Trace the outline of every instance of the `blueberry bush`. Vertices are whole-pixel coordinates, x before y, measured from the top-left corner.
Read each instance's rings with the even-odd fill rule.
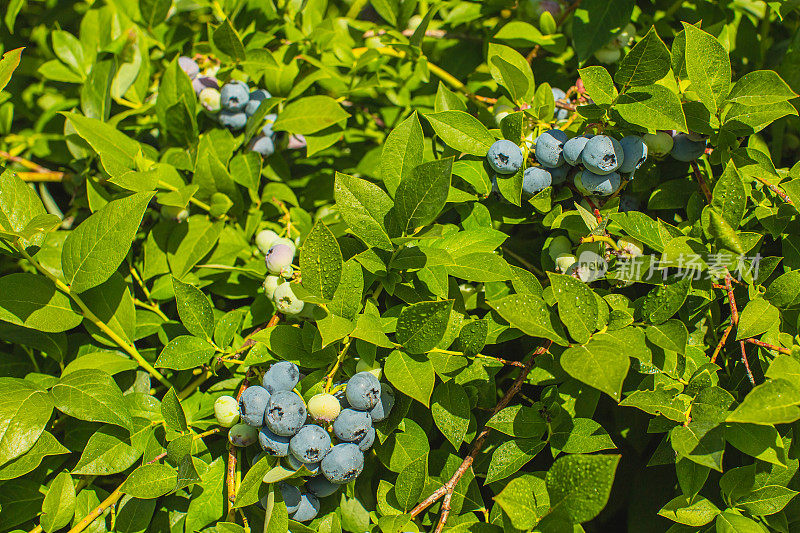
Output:
[[[607,0],[4,0],[0,45],[0,532],[325,532],[648,532],[787,533],[800,530],[800,277],[800,5],[797,1]]]

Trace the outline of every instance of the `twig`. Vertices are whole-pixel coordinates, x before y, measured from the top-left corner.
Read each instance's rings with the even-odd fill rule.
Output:
[[[507,254],[520,263],[527,269],[532,272],[540,276],[544,276],[545,274],[543,271],[525,259],[523,257],[504,246],[502,248],[504,254]]]
[[[791,350],[786,348],[769,344],[761,341],[754,338],[749,338],[744,341],[766,349],[776,351],[783,354],[789,355],[793,354]]]
[[[699,185],[709,204],[712,202],[712,194],[700,170],[698,163],[695,161],[691,161],[690,164],[693,170],[695,176],[698,181]]]
[[[728,271],[725,280],[725,285],[728,295],[729,303],[731,314],[732,324],[736,325],[738,330],[739,316],[731,281],[732,277]],[[755,385],[755,381],[750,367],[745,348],[745,342],[741,339],[739,342],[741,350],[741,355],[742,361],[745,367],[748,378],[751,384]]]
[[[412,518],[416,517],[438,500],[444,497],[439,522],[435,531],[440,533],[444,527],[450,512],[450,507],[453,491],[465,472],[470,468],[483,446],[490,432],[489,428],[484,427],[476,438],[469,454],[463,461],[451,478],[443,485],[417,506],[409,513]],[[512,385],[492,411],[491,417],[506,407],[521,388],[533,366],[537,356],[548,351],[553,341],[548,341],[546,345],[539,348],[533,353],[522,369]]]
[[[443,38],[450,39],[458,39],[476,41],[482,40],[480,36],[461,33],[449,33],[444,30],[430,29],[425,32],[424,36],[439,39]],[[377,30],[368,30],[361,36],[364,38],[368,38],[383,35],[390,33],[386,30],[381,29]],[[416,29],[406,29],[402,31],[402,35],[409,37],[415,33]]]
[[[733,323],[728,325],[723,334],[714,351],[710,361],[711,363],[715,363],[716,359],[727,339],[734,325]]]
[[[787,194],[778,188],[777,186],[770,183],[766,180],[757,175],[752,176],[758,181],[766,186],[786,202],[793,205],[793,201],[789,198]]]

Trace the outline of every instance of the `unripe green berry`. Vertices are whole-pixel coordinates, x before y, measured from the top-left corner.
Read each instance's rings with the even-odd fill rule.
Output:
[[[216,419],[220,426],[225,427],[231,427],[239,421],[239,408],[237,400],[231,396],[224,395],[226,396],[221,396],[214,402],[214,411]]]
[[[672,150],[674,142],[672,136],[668,133],[663,131],[659,131],[654,134],[647,134],[643,135],[643,139],[648,148],[648,153],[656,157],[662,157],[669,153]]]
[[[561,272],[566,273],[572,265],[576,263],[577,259],[574,255],[568,254],[562,254],[556,258],[555,262],[557,267]]]
[[[185,221],[189,216],[189,211],[185,207],[171,206],[162,206],[161,211],[162,215],[168,218],[181,222]]]
[[[280,283],[280,277],[273,275],[268,275],[262,285],[265,291],[265,295],[270,299],[273,299],[275,291]]]
[[[626,237],[618,239],[617,244],[622,252],[628,256],[633,257],[640,257],[643,253],[643,244],[638,240],[631,237]]]
[[[338,416],[341,411],[341,405],[338,399],[333,395],[326,393],[321,393],[312,397],[307,404],[307,411],[309,415],[316,419],[331,422]]]
[[[229,431],[229,435],[228,435],[230,443],[238,447],[247,447],[257,442],[259,429],[253,426],[246,424],[240,423],[233,426]]]
[[[279,237],[277,233],[271,230],[262,230],[256,235],[255,239],[255,243],[257,247],[261,253],[266,255],[271,247],[273,243],[279,239]]]
[[[570,253],[572,249],[572,243],[569,238],[562,235],[558,235],[551,240],[548,249],[548,253],[554,262],[559,256]]]

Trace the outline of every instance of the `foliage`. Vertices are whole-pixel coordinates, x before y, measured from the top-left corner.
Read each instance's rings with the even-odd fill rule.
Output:
[[[800,177],[797,93],[800,89],[800,11],[794,1],[678,2],[395,0],[111,0],[103,2],[9,0],[4,12],[0,74],[0,302],[0,531],[264,532],[535,531],[792,531],[800,527],[797,448],[800,414]],[[229,444],[213,413],[217,397],[238,394],[277,360],[294,361],[305,373],[297,388],[306,400],[361,370],[375,370],[398,396],[358,479],[323,501],[319,515],[306,525],[290,520],[277,481],[300,485],[309,472]],[[575,134],[641,135],[676,129],[709,144],[697,162],[652,156],[609,198],[586,197],[568,181],[530,195],[523,191],[523,170],[498,178],[484,159],[495,139],[518,143],[529,167],[536,137],[553,126]],[[241,132],[229,132],[199,102],[177,60],[190,55],[220,80],[244,80],[271,92]],[[297,243],[299,259],[287,275],[305,307],[300,315],[281,313],[261,288],[268,270],[254,237],[267,228]],[[582,268],[584,253],[603,259],[600,279],[556,266],[555,237],[566,237]],[[263,158],[248,147],[272,112],[279,149]],[[304,136],[305,148],[289,149],[289,136]]]

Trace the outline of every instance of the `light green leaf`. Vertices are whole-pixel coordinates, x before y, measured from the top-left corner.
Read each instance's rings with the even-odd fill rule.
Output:
[[[542,298],[533,294],[511,294],[498,300],[490,301],[489,305],[504,319],[513,327],[519,329],[527,335],[551,340],[557,344],[564,346],[568,344],[561,329],[561,324],[547,306]]]
[[[72,477],[67,472],[62,472],[56,476],[50,485],[42,505],[42,514],[40,518],[40,522],[43,529],[49,533],[65,527],[72,519],[75,513],[75,506],[76,502],[75,487]]]
[[[790,423],[800,419],[800,392],[791,382],[784,379],[771,379],[757,386],[749,392],[740,405],[727,417],[726,421],[768,425],[780,423]]]
[[[575,522],[582,523],[590,520],[597,516],[607,503],[615,475],[616,469],[620,459],[620,455],[584,455],[576,454],[559,457],[549,469],[545,479],[550,500],[551,512],[558,511],[564,513]]]
[[[96,422],[104,422],[120,426],[127,429],[132,429],[132,421],[130,413],[121,391],[112,377],[103,371],[92,369],[85,369],[72,372],[62,377],[59,381],[51,390],[52,397],[56,408],[65,413],[78,419]]]
[[[456,450],[458,450],[468,430],[471,409],[469,399],[463,387],[450,380],[440,384],[435,389],[431,401],[431,411],[435,424]]]
[[[491,428],[513,437],[531,438],[534,439],[540,437],[548,426],[542,416],[536,408],[521,405],[517,405],[504,408],[492,417],[486,424],[487,427]]]
[[[585,0],[577,8],[574,13],[572,32],[572,36],[574,43],[574,48],[580,62],[584,62],[596,51],[611,41],[614,35],[628,23],[635,3],[630,0],[619,0],[615,2],[608,2],[604,0]]]
[[[687,131],[686,120],[681,102],[677,94],[670,89],[661,85],[654,84],[632,88],[619,96],[613,108],[624,121],[644,128],[651,132],[662,129],[674,129],[680,131]]]
[[[527,530],[533,527],[540,519],[539,508],[543,502],[537,501],[535,488],[532,481],[527,477],[519,477],[511,480],[503,489],[500,493],[493,497],[510,519],[513,526],[518,529],[523,530]]]
[[[0,91],[2,91],[11,79],[13,73],[19,64],[24,47],[11,50],[5,52],[0,60]]]
[[[335,237],[322,220],[318,220],[313,227],[303,243],[300,255],[300,266],[302,273],[302,286],[314,295],[327,300],[332,300],[341,279],[343,265],[342,254],[338,243]]]
[[[600,66],[590,66],[578,70],[585,87],[587,93],[597,105],[611,105],[618,96],[618,92],[610,75],[604,67]]]
[[[181,335],[171,340],[164,348],[155,363],[156,368],[167,368],[177,370],[186,370],[198,367],[208,362],[215,352],[214,347],[206,340],[196,337],[188,335]]]
[[[72,473],[78,475],[97,475],[104,476],[123,472],[133,465],[142,454],[141,450],[136,449],[132,443],[134,436],[118,426],[110,425],[105,425],[91,435],[83,450],[77,465],[73,468]],[[140,429],[142,435],[154,430],[148,425]]]
[[[150,499],[165,495],[175,489],[177,476],[176,471],[168,465],[157,463],[152,464],[146,464],[139,467],[131,473],[119,489],[122,493],[127,494],[140,499]]]
[[[486,477],[486,484],[491,483],[505,478],[513,474],[534,458],[544,447],[546,443],[538,439],[514,439],[501,443],[494,451],[488,469]]]
[[[404,176],[397,188],[395,195],[395,214],[401,230],[405,234],[413,234],[420,228],[433,222],[445,206],[451,182],[453,157],[423,163],[417,166],[410,175]]]
[[[391,222],[390,213],[394,203],[391,199],[380,187],[365,180],[335,172],[334,195],[337,207],[343,218],[355,235],[369,246],[390,251],[394,248],[388,230]]]
[[[215,325],[213,306],[209,298],[199,289],[190,284],[184,283],[173,277],[172,282],[176,300],[178,314],[184,327],[193,335],[211,341],[213,337]]]
[[[390,195],[394,195],[401,181],[412,176],[414,169],[422,163],[423,157],[423,131],[416,112],[395,127],[385,140],[382,150],[380,168],[383,181]]]
[[[0,176],[0,236],[5,233],[21,236],[31,222],[47,213],[37,193],[13,172],[5,169]],[[37,234],[33,236],[22,237],[24,246],[41,246],[45,235]]]
[[[51,399],[47,392],[29,381],[10,377],[1,377],[0,382],[0,464],[4,464],[24,454],[33,447],[42,433],[51,416],[53,404]]]
[[[477,119],[464,111],[456,110],[448,110],[435,113],[431,113],[424,115],[436,133],[442,140],[446,144],[457,151],[481,157],[486,156],[489,148],[495,140],[487,128]]]
[[[70,330],[80,324],[83,317],[77,313],[68,296],[56,289],[54,282],[44,276],[27,273],[13,273],[0,277],[0,319],[11,323],[45,332],[58,332]]]
[[[692,88],[698,95],[701,101],[712,114],[716,114],[729,94],[731,82],[731,65],[728,53],[723,46],[715,37],[693,25],[684,22],[685,42],[685,58],[687,73],[692,84]]]
[[[780,311],[763,298],[757,298],[750,301],[741,312],[737,329],[736,340],[751,338],[756,337],[767,331],[780,320]]]
[[[681,495],[674,498],[661,509],[658,514],[677,523],[695,527],[704,525],[712,521],[721,512],[719,508],[706,498],[702,497],[695,498],[690,502],[685,495]]]
[[[657,33],[654,27],[651,27],[647,34],[641,39],[621,61],[614,78],[617,83],[623,86],[642,86],[649,85],[663,78],[669,71],[671,67],[671,59],[669,51]]]
[[[548,277],[551,283],[553,293],[558,304],[558,312],[561,320],[566,326],[571,336],[579,343],[586,343],[596,328],[598,311],[597,302],[591,289],[583,282],[571,276],[548,272]]]
[[[430,400],[436,378],[432,363],[425,355],[413,355],[397,350],[393,350],[385,361],[383,370],[389,382],[401,392],[419,401],[428,408]]]
[[[221,25],[216,28],[212,35],[212,39],[217,48],[232,58],[235,62],[243,61],[247,58],[244,46],[237,32],[233,27],[229,19],[225,18]]]
[[[290,103],[281,112],[273,127],[273,131],[287,131],[294,134],[312,134],[345,120],[350,116],[333,98],[323,95],[315,95],[301,98]]]
[[[622,385],[630,366],[629,356],[620,350],[618,342],[611,336],[607,334],[599,334],[593,337],[585,346],[573,346],[564,351],[561,356],[561,365],[566,372],[576,379],[606,393],[616,401],[620,401]]]
[[[758,70],[745,74],[736,81],[727,97],[727,102],[750,106],[765,106],[790,100],[798,97],[785,81],[773,70]]]
[[[425,353],[436,347],[443,337],[446,331],[454,301],[449,299],[444,301],[419,302],[403,308],[397,321],[396,333],[398,341],[408,353]]]

